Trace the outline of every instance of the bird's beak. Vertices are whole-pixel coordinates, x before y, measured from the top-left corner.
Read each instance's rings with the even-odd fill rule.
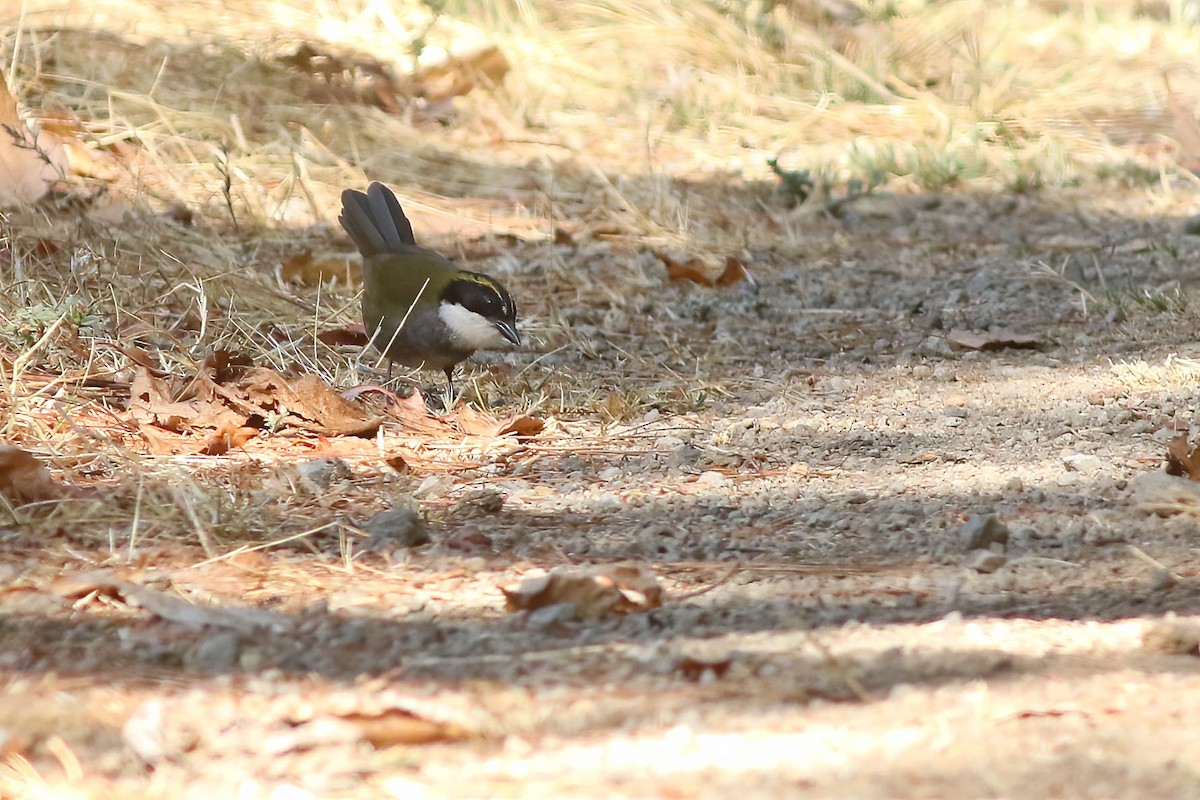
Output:
[[[504,338],[513,344],[519,346],[521,343],[520,337],[516,329],[514,324],[504,320],[493,320],[493,323]]]

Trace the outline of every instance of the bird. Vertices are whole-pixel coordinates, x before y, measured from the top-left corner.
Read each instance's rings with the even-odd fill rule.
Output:
[[[454,368],[479,349],[499,347],[505,342],[520,346],[516,306],[509,292],[496,280],[484,274],[460,269],[439,253],[417,245],[411,225],[394,193],[380,182],[372,182],[365,193],[351,188],[341,193],[342,209],[338,220],[362,256],[362,314],[365,331],[371,342],[388,360],[388,381],[394,363],[413,368],[441,369],[444,373],[452,397]]]

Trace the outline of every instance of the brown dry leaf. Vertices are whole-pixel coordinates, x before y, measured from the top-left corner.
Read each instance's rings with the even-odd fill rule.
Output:
[[[698,258],[692,258],[686,262],[682,262],[663,252],[655,252],[656,256],[665,264],[669,280],[685,280],[711,287],[714,286],[714,281],[705,274],[703,262]]]
[[[175,432],[164,429],[152,424],[138,422],[138,434],[145,440],[148,452],[152,455],[174,455],[195,452],[195,443],[192,438]]]
[[[1165,470],[1171,476],[1184,476],[1194,481],[1200,481],[1200,447],[1194,447],[1190,445],[1187,433],[1181,433],[1170,440],[1167,446],[1168,452]]]
[[[35,134],[20,118],[17,101],[11,92],[4,74],[0,71],[0,207],[35,203],[47,194],[53,184],[67,173],[67,160],[63,149],[57,138],[45,131]]]
[[[496,437],[513,434],[519,439],[535,436],[543,430],[545,424],[542,419],[522,414],[512,415],[502,420],[497,420],[466,405],[461,405],[452,416],[465,434],[486,437]]]
[[[349,261],[346,257],[329,257],[315,258],[311,252],[306,251],[293,256],[283,263],[280,268],[280,277],[283,281],[308,286],[316,286],[328,281],[342,281],[348,284],[361,280],[361,264]]]
[[[0,445],[0,493],[12,502],[20,504],[61,498],[67,493],[65,489],[54,482],[45,467],[29,452],[10,445]]]
[[[202,363],[200,371],[217,384],[225,384],[237,378],[245,369],[253,366],[253,358],[244,352],[219,349],[209,354]]]
[[[424,395],[418,389],[406,398],[397,398],[390,409],[391,414],[400,421],[405,428],[417,432],[432,434],[446,434],[453,430],[450,424],[443,419],[434,415],[429,411]]]
[[[394,454],[384,459],[385,463],[395,471],[400,474],[404,474],[410,471],[410,466],[403,456]]]
[[[607,615],[640,612],[662,606],[662,591],[653,572],[639,564],[615,564],[586,569],[574,568],[557,568],[544,576],[527,579],[514,589],[501,588],[506,600],[506,610],[511,612],[536,610],[550,605],[569,604],[578,616],[585,619],[593,619]]]
[[[265,629],[280,631],[290,626],[285,618],[260,609],[245,607],[209,607],[136,583],[137,574],[109,568],[60,577],[48,587],[48,592],[65,600],[76,601],[91,596],[102,596],[121,601],[133,608],[141,608],[162,619],[196,629],[208,627],[229,628],[250,634]]]
[[[229,420],[219,427],[215,434],[210,438],[199,452],[202,455],[217,456],[227,454],[231,449],[243,449],[245,444],[258,435],[259,431],[256,427],[252,427]]]
[[[698,682],[706,677],[706,673],[714,678],[720,678],[724,676],[732,664],[732,658],[728,656],[716,659],[707,659],[688,656],[681,659],[676,666],[685,679],[694,682]]]
[[[394,708],[377,714],[351,713],[337,715],[339,719],[352,724],[359,731],[361,738],[377,748],[382,748],[400,745],[415,745],[462,740],[471,736],[470,731],[458,725],[431,720],[406,709]]]
[[[156,425],[167,430],[178,431],[187,423],[195,419],[200,412],[194,401],[175,400],[176,395],[168,378],[154,376],[146,367],[138,366],[131,385],[129,411],[132,418],[139,423]]]
[[[511,64],[497,45],[487,45],[475,51],[449,57],[441,63],[422,68],[408,79],[414,87],[413,94],[421,96],[432,102],[438,102],[466,94],[479,86],[497,86],[511,69]]]
[[[287,421],[295,426],[329,435],[369,435],[374,433],[382,422],[381,418],[368,416],[366,411],[343,397],[317,376],[308,374],[295,379],[288,379],[271,370],[259,368],[247,373],[237,385],[245,392],[247,399],[261,406],[265,411],[286,409],[289,413]]]
[[[346,346],[355,346],[364,347],[369,344],[369,339],[362,324],[356,324],[321,332],[315,337],[323,343],[331,347]]]
[[[725,263],[725,268],[715,282],[715,286],[724,287],[746,282],[752,287],[757,286],[746,265],[743,261],[734,256],[727,256]]]
[[[949,342],[969,349],[984,351],[995,351],[1005,349],[1038,349],[1042,344],[1042,340],[1036,335],[1016,333],[1004,331],[994,331],[982,333],[976,333],[960,330],[951,330],[946,337]]]

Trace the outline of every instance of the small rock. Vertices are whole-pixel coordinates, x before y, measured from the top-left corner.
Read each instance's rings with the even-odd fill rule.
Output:
[[[968,294],[973,296],[978,295],[990,288],[992,284],[991,276],[984,272],[978,272],[967,283],[965,289]]]
[[[205,672],[224,671],[233,667],[238,660],[241,643],[240,634],[231,630],[213,631],[185,654],[184,662],[189,668]]]
[[[942,414],[947,417],[956,418],[966,418],[969,414],[969,410],[964,406],[953,405],[943,408]]]
[[[922,343],[920,347],[921,352],[928,355],[937,356],[951,356],[955,353],[952,348],[943,336],[928,336]]]
[[[1200,627],[1194,623],[1177,619],[1174,614],[1169,614],[1166,618],[1147,623],[1142,630],[1142,645],[1146,650],[1178,655],[1200,655]]]
[[[1022,479],[1019,477],[1013,477],[1006,482],[1004,486],[1004,492],[1008,494],[1020,494],[1024,489],[1024,485]]]
[[[467,516],[494,515],[502,510],[505,500],[504,494],[493,488],[487,487],[470,492],[455,504],[454,510],[460,514]]]
[[[620,467],[614,466],[603,469],[599,472],[597,476],[600,481],[608,482],[621,478],[623,471]]]
[[[959,539],[967,551],[985,549],[994,543],[1003,545],[1008,542],[1010,534],[1009,528],[994,514],[974,515],[964,523],[959,531]]]
[[[988,550],[974,550],[968,557],[966,563],[967,567],[983,574],[987,574],[992,573],[1004,566],[1007,560],[1003,554]]]
[[[1157,568],[1151,581],[1150,588],[1153,591],[1162,591],[1173,587],[1177,582],[1177,580],[1170,570],[1163,568]]]
[[[859,505],[869,502],[870,497],[867,493],[860,491],[855,491],[846,496],[845,500],[848,504]]]
[[[919,364],[912,367],[912,377],[919,380],[925,380],[931,378],[934,372],[933,367],[927,364]]]
[[[490,550],[492,546],[492,539],[481,531],[473,527],[464,527],[452,533],[444,539],[445,546],[451,549],[462,551],[468,551]]]
[[[1101,471],[1104,466],[1104,461],[1100,458],[1094,455],[1078,453],[1073,453],[1063,457],[1063,462],[1067,470],[1082,473],[1093,473]]]
[[[530,612],[525,620],[525,629],[551,634],[573,633],[571,623],[578,622],[579,618],[576,605],[568,602],[564,602],[545,606]]]
[[[387,510],[378,514],[363,526],[370,537],[367,543],[367,548],[376,551],[382,547],[414,547],[429,543],[432,539],[426,526],[416,511],[410,508],[402,507]]]
[[[322,458],[302,462],[296,468],[302,481],[308,483],[314,490],[326,490],[335,481],[348,480],[353,474],[352,469],[345,461],[339,458]]]

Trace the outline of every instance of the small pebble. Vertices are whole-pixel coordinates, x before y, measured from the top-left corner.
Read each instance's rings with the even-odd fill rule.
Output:
[[[302,462],[296,466],[301,480],[307,483],[315,490],[327,490],[335,480],[346,480],[352,477],[352,471],[349,465],[343,460],[339,458],[322,458]]]
[[[1078,453],[1073,453],[1063,457],[1063,463],[1068,471],[1084,473],[1093,473],[1101,471],[1104,466],[1104,461],[1095,455]]]
[[[364,529],[370,537],[366,545],[368,549],[376,550],[381,546],[404,547],[414,547],[429,543],[432,539],[426,526],[415,509],[400,507],[381,512],[365,524]]]
[[[970,551],[988,548],[992,543],[1004,545],[1008,542],[1010,534],[1009,528],[994,514],[974,515],[964,523],[959,531],[959,538],[966,550]]]
[[[966,566],[980,573],[985,574],[992,573],[1004,566],[1007,560],[1003,554],[988,550],[975,550],[967,557]]]

